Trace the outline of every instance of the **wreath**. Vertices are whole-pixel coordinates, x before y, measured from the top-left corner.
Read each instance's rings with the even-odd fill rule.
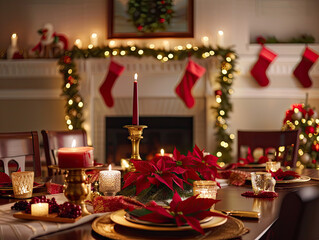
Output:
[[[172,0],[151,1],[149,0],[129,0],[128,5],[128,9],[127,11],[129,15],[131,20],[138,31],[143,32],[150,32],[161,31],[165,30],[170,23],[171,19],[173,15],[173,5]]]

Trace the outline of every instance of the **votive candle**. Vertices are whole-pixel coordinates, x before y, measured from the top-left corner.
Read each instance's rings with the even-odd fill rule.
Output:
[[[133,96],[133,112],[132,125],[139,125],[139,121],[138,104],[138,92],[137,77],[138,77],[137,73],[135,73],[134,78]]]
[[[114,195],[121,190],[121,172],[117,170],[112,170],[110,164],[109,169],[110,170],[100,171],[99,178],[99,191],[103,193],[105,195]]]
[[[49,204],[47,203],[38,203],[34,204],[31,204],[31,215],[34,216],[47,216],[49,213]]]

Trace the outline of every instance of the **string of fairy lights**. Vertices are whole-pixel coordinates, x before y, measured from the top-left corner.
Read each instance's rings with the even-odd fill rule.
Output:
[[[218,59],[220,64],[219,73],[216,79],[219,87],[215,91],[216,102],[212,107],[213,111],[216,116],[216,121],[214,126],[216,130],[216,136],[217,146],[214,154],[219,157],[222,162],[231,162],[232,145],[235,135],[229,133],[229,113],[232,109],[232,104],[230,100],[230,95],[234,92],[231,87],[234,80],[235,69],[237,56],[233,50],[229,48],[222,48],[220,47],[214,48],[206,44],[202,46],[198,46],[188,43],[189,44],[176,46],[172,49],[162,48],[155,48],[155,44],[151,44],[147,47],[142,47],[132,44],[125,46],[112,46],[96,47],[91,43],[87,49],[82,49],[74,45],[73,50],[68,51],[60,58],[59,63],[60,71],[63,76],[64,82],[62,88],[62,95],[66,97],[65,114],[65,120],[69,130],[77,129],[81,129],[84,120],[83,115],[84,102],[79,92],[79,85],[80,79],[76,68],[75,59],[99,58],[130,56],[139,58],[144,57],[152,57],[163,63],[175,60],[182,60],[190,57],[194,57],[200,59],[204,59],[214,57]]]

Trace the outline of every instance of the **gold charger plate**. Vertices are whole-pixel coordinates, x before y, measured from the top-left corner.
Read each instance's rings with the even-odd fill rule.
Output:
[[[306,182],[310,180],[311,180],[311,178],[307,176],[299,176],[301,177],[289,180],[276,180],[277,185],[278,184],[280,184],[285,183],[283,184],[290,183],[297,183]]]
[[[112,221],[120,225],[127,227],[144,230],[157,231],[177,231],[192,230],[192,227],[188,225],[182,226],[176,227],[178,226],[160,226],[156,225],[156,226],[152,225],[148,225],[140,224],[128,221],[125,217],[126,212],[123,210],[118,210],[120,211],[113,212],[110,217]],[[214,217],[211,221],[201,224],[202,229],[214,227],[224,224],[227,220],[226,216],[225,214],[225,218],[221,217]]]
[[[152,231],[130,228],[132,227],[126,227],[115,223],[110,219],[111,214],[109,213],[95,219],[92,224],[92,228],[95,233],[101,236],[106,237],[110,239],[125,240],[150,240],[148,239],[157,240],[178,240],[176,239],[192,240],[205,237],[205,239],[213,240],[217,240],[237,238],[245,234],[249,231],[244,225],[242,221],[238,219],[232,217],[228,217],[227,222],[223,224],[215,227],[205,229],[205,234],[203,235],[193,230],[185,231]]]
[[[130,215],[131,214],[126,213],[125,215],[125,219],[130,222],[131,222],[144,225],[148,225],[164,227],[177,227],[177,225],[173,223],[157,223],[146,221],[140,220],[136,218],[135,217]],[[200,221],[200,225],[201,224],[211,221],[213,218],[213,216],[210,216]],[[189,224],[184,224],[187,225]]]

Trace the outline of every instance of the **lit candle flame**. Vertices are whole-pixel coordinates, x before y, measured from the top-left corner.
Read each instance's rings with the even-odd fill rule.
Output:
[[[73,138],[71,146],[72,148],[76,147],[76,140],[74,139]]]
[[[12,35],[12,38],[16,38],[17,36],[16,32],[15,34],[14,32]]]
[[[223,34],[224,34],[222,30],[219,30],[218,33],[221,37]]]
[[[109,169],[107,170],[111,171],[112,169],[111,163],[109,166]]]
[[[163,148],[162,150],[161,148],[160,152],[161,156],[164,156],[164,152],[165,153]]]
[[[137,81],[138,75],[136,72],[134,75],[134,81]]]

